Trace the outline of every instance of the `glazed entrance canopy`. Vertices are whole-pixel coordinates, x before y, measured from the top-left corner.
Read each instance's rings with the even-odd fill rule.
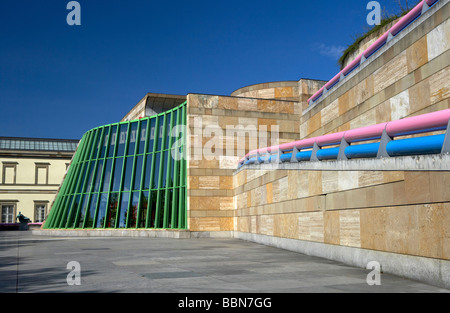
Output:
[[[171,131],[177,126],[186,125],[186,101],[176,108],[150,117],[98,127],[85,133],[73,158],[44,227],[48,229],[63,228],[153,228],[186,229],[186,159],[182,157],[185,152],[185,139],[181,133]]]

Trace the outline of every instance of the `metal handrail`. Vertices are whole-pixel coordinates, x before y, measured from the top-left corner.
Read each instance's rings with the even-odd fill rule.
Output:
[[[439,0],[423,0],[404,16],[386,32],[381,36],[362,53],[351,62],[341,71],[337,74],[313,95],[308,100],[308,104],[310,105],[316,101],[328,91],[340,82],[356,68],[385,44],[398,34],[405,28],[424,13]]]
[[[363,127],[342,132],[334,133],[250,151],[246,156],[239,161],[239,167],[248,164],[267,162],[285,162],[289,160],[293,162],[304,161],[318,161],[328,159],[342,159],[372,157],[389,157],[393,156],[438,153],[450,153],[450,109],[443,110],[384,123]],[[432,132],[446,130],[446,134],[398,140],[394,140],[394,138],[410,135]],[[354,145],[351,144],[375,140],[380,142]],[[325,149],[321,148],[338,144],[339,147]]]

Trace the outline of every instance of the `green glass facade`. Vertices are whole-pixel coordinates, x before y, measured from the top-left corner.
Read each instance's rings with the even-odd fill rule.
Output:
[[[186,159],[182,157],[186,145],[185,138],[180,131],[171,131],[176,125],[186,125],[186,102],[175,108],[154,116],[138,120],[107,125],[90,130],[82,138],[44,226],[45,229],[136,228],[186,229],[186,176]]]

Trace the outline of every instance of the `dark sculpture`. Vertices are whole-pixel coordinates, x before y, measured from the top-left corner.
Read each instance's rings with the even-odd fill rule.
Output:
[[[28,217],[24,216],[21,212],[19,212],[19,216],[18,214],[16,218],[18,218],[20,223],[31,223],[31,221]]]

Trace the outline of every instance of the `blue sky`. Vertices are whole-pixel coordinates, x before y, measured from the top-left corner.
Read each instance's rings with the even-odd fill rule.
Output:
[[[184,1],[79,0],[81,7],[81,26],[69,26],[66,21],[68,0],[0,0],[0,136],[78,139],[91,128],[119,121],[147,92],[177,94],[195,93],[229,95],[238,88],[258,83],[306,78],[328,80],[338,72],[337,60],[342,50],[352,43],[354,38],[369,28],[366,22],[368,1],[353,0],[333,1],[266,0],[250,1],[202,1],[198,0]],[[398,13],[400,7],[395,0],[380,0],[380,4],[390,13]]]

